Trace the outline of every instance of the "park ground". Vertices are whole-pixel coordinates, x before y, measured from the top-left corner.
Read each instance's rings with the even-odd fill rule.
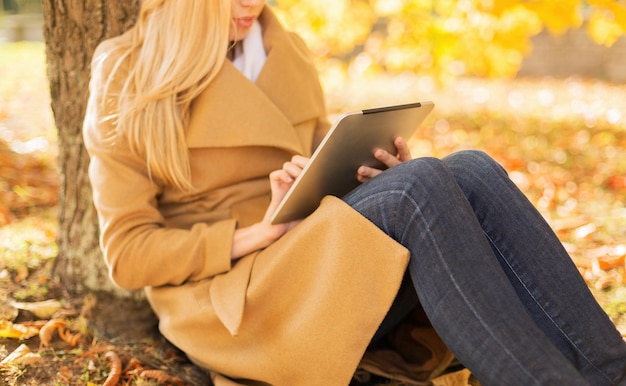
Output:
[[[409,74],[353,79],[335,71],[325,71],[322,75],[332,115],[349,110],[426,100],[434,101],[437,108],[410,142],[414,156],[428,155],[443,156],[455,150],[471,148],[487,151],[503,164],[513,180],[526,194],[553,227],[597,299],[622,333],[626,333],[626,277],[624,273],[626,252],[626,159],[626,87],[598,80],[573,78],[561,79],[542,78],[507,80],[460,79],[454,82],[442,84],[430,78]],[[43,43],[13,43],[0,45],[0,360],[0,385],[100,385],[110,376],[112,359],[106,352],[115,352],[125,367],[121,384],[136,385],[164,384],[143,370],[162,370],[158,375],[193,385],[206,384],[208,376],[187,362],[180,353],[161,338],[156,331],[153,317],[145,308],[129,302],[122,303],[91,293],[76,299],[64,292],[50,272],[57,252],[55,241],[57,232],[56,211],[58,193],[56,135],[48,94]],[[48,320],[54,320],[56,328],[49,342],[37,333]],[[20,347],[26,353],[17,360],[6,359]]]

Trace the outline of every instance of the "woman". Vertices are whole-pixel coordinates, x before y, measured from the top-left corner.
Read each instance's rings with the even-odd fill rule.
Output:
[[[126,289],[144,288],[165,335],[197,364],[212,371],[214,384],[348,385],[361,360],[363,367],[386,374],[403,365],[410,378],[427,381],[450,361],[446,352],[434,350],[435,362],[426,375],[416,373],[420,363],[387,363],[397,357],[380,353],[417,351],[438,346],[415,315],[422,309],[447,346],[486,385],[547,384],[551,385],[618,384],[626,382],[626,348],[619,334],[593,298],[552,231],[492,159],[479,152],[460,152],[441,160],[426,158],[412,160],[404,139],[396,139],[397,157],[380,150],[374,155],[390,168],[385,172],[365,167],[355,171],[364,183],[344,198],[326,197],[317,211],[304,220],[272,226],[267,219],[328,129],[322,93],[313,64],[301,39],[283,29],[263,0],[143,0],[138,24],[125,34],[100,44],[94,56],[90,98],[84,129],[84,140],[91,157],[89,172],[101,229],[101,243],[112,280]]]

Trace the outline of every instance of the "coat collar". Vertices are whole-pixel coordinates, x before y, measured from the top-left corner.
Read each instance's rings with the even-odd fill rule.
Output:
[[[230,61],[226,61],[221,70],[212,82],[193,102],[187,134],[187,143],[189,147],[271,146],[283,148],[291,152],[303,153],[304,151],[293,126],[307,120],[321,117],[325,112],[323,95],[319,84],[317,71],[303,42],[295,35],[284,30],[270,9],[266,6],[259,19],[263,28],[263,38],[267,56],[266,62],[254,84],[240,73]]]

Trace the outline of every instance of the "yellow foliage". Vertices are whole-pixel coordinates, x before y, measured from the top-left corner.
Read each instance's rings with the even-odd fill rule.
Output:
[[[626,31],[626,8],[623,4],[613,1],[597,0],[593,2],[596,6],[593,10],[587,25],[587,29],[590,35],[595,42],[606,46],[610,46],[614,44],[619,37],[623,36]]]
[[[291,29],[299,33],[311,46],[314,52],[322,56],[329,54],[338,55],[351,51],[354,46],[359,44],[366,39],[371,30],[371,26],[375,20],[375,16],[368,2],[363,0],[318,0],[314,1],[288,0],[277,0],[277,9],[280,16]]]
[[[408,71],[431,75],[439,79],[468,75],[491,77],[510,77],[516,75],[523,59],[532,49],[531,38],[545,28],[553,34],[560,34],[583,25],[583,9],[588,16],[586,28],[595,42],[609,46],[626,33],[626,7],[620,2],[611,0],[334,0],[276,0],[276,10],[289,27],[302,35],[324,65],[331,58],[341,59],[350,73],[364,75],[381,71],[392,72]]]
[[[581,12],[581,0],[537,1],[530,0],[519,2],[538,16],[544,25],[554,34],[561,34],[565,32],[570,28],[576,28],[582,25],[583,20]]]
[[[503,13],[509,9],[518,6],[520,2],[517,0],[483,0],[477,2],[478,8],[486,12],[489,12],[498,17]]]

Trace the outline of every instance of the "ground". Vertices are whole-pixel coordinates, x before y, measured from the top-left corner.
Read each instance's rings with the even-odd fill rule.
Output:
[[[143,369],[157,369],[178,381],[169,384],[192,385],[209,385],[208,374],[190,363],[181,352],[166,341],[157,331],[156,318],[145,302],[128,299],[113,298],[104,294],[92,294],[75,296],[65,293],[55,281],[42,282],[41,278],[48,278],[53,260],[29,269],[28,276],[18,282],[14,280],[19,271],[4,270],[0,288],[0,306],[3,311],[11,310],[10,301],[15,295],[30,293],[25,299],[30,305],[32,300],[47,299],[61,299],[62,308],[46,319],[63,320],[72,335],[81,334],[75,347],[59,337],[58,333],[53,334],[49,347],[42,349],[39,334],[28,339],[0,338],[0,361],[24,343],[34,353],[39,353],[39,359],[29,365],[0,365],[0,384],[9,386],[26,385],[40,386],[55,385],[102,385],[111,372],[111,365],[104,355],[111,350],[118,355],[124,367],[133,362],[140,363]],[[124,373],[119,385],[154,385],[167,383],[141,378],[137,366]],[[31,312],[22,310],[13,323],[37,323],[40,319]],[[0,335],[7,330],[6,325],[0,331]]]

